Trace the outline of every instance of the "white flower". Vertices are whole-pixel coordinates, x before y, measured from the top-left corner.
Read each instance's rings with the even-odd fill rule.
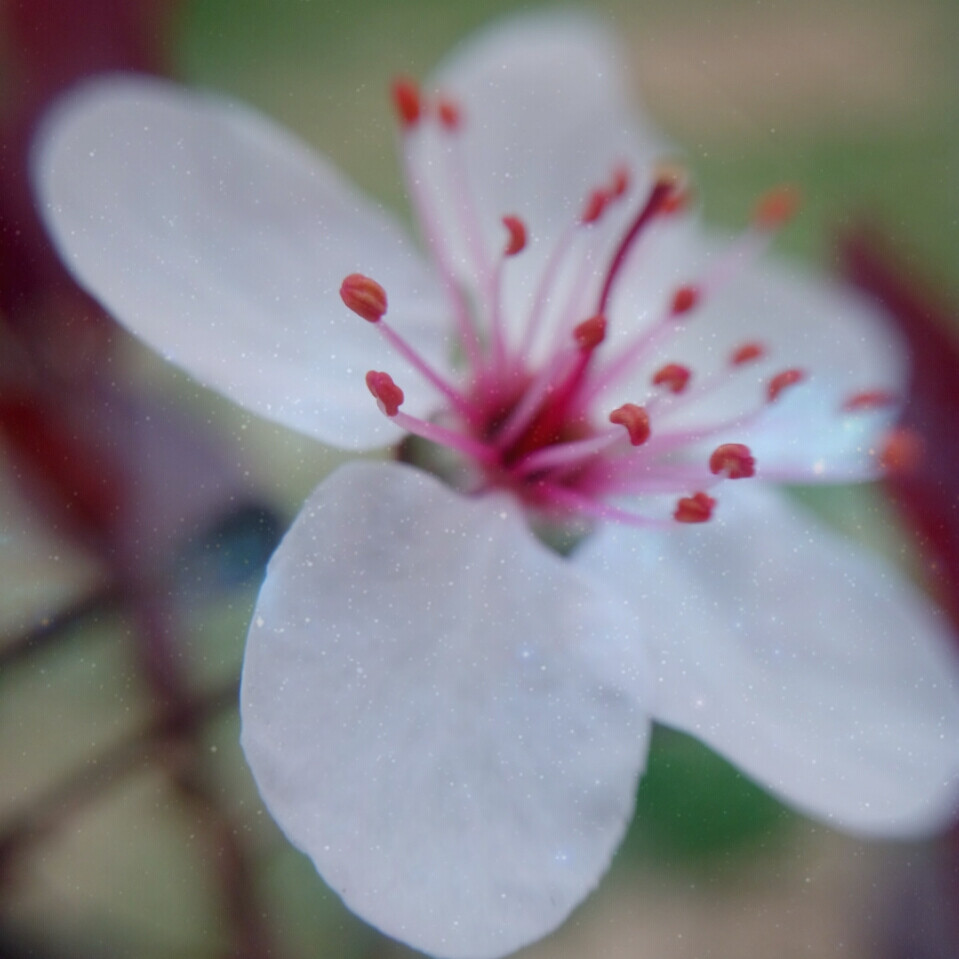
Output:
[[[824,529],[767,483],[872,477],[903,373],[896,343],[869,309],[850,295],[757,260],[785,198],[768,200],[745,235],[727,243],[703,236],[679,180],[658,170],[663,144],[625,119],[618,48],[591,22],[569,17],[518,20],[475,39],[442,68],[423,99],[409,83],[395,87],[410,194],[426,247],[426,258],[385,212],[353,191],[330,166],[260,117],[234,104],[147,79],[111,77],[80,88],[50,117],[37,151],[36,178],[47,223],[71,271],[128,327],[178,365],[248,408],[325,441],[360,451],[415,432],[452,452],[441,463],[454,488],[407,464],[362,461],[337,470],[311,496],[268,568],[249,637],[242,687],[243,746],[268,808],[350,908],[388,934],[443,957],[487,957],[505,954],[553,930],[598,882],[629,821],[653,718],[698,735],[783,799],[833,825],[866,834],[915,835],[942,826],[953,808],[959,777],[959,672],[938,618],[890,568]],[[588,533],[566,560],[532,536],[526,520]]]

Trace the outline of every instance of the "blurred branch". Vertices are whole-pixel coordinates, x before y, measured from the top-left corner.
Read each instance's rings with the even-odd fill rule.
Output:
[[[208,691],[178,710],[168,710],[154,722],[93,758],[38,798],[0,828],[0,883],[11,880],[15,863],[33,846],[64,826],[70,818],[116,784],[151,763],[161,763],[171,776],[176,790],[202,824],[197,832],[208,839],[210,849],[209,860],[215,869],[232,938],[231,959],[264,959],[277,954],[271,948],[262,909],[258,905],[254,878],[248,854],[239,838],[237,826],[220,808],[215,795],[202,776],[202,751],[197,735],[207,721],[227,708],[235,708],[238,696],[238,682],[231,681]]]
[[[57,830],[67,819],[121,780],[149,763],[159,760],[175,765],[184,761],[183,753],[176,749],[185,729],[199,728],[208,720],[225,709],[235,707],[238,696],[238,683],[234,680],[206,692],[180,710],[168,712],[132,735],[105,749],[30,803],[29,807],[7,821],[0,829],[0,884],[7,879],[14,859],[25,852],[27,848]]]
[[[115,613],[121,608],[124,601],[123,591],[118,585],[111,585],[91,593],[59,612],[42,620],[34,627],[18,635],[0,640],[0,674],[6,674],[13,667],[20,665],[35,655],[89,626],[96,624],[99,620]]]

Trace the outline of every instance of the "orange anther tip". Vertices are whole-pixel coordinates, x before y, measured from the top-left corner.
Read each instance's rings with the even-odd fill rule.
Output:
[[[671,311],[673,316],[679,316],[688,313],[698,304],[700,296],[698,289],[690,285],[686,285],[676,290],[674,294],[671,306]]]
[[[782,226],[795,215],[800,203],[800,195],[798,189],[788,184],[769,191],[759,198],[755,207],[753,217],[754,225],[761,229],[776,229]]]
[[[660,210],[664,215],[671,215],[681,213],[688,209],[692,202],[692,191],[687,187],[681,186],[673,189],[663,201]]]
[[[732,354],[729,361],[733,365],[744,365],[759,359],[766,355],[766,351],[762,344],[755,342],[747,342],[738,347]]]
[[[683,365],[675,363],[668,363],[655,373],[652,379],[653,386],[664,386],[672,392],[678,394],[684,391],[691,377],[691,371]]]
[[[387,298],[386,293],[382,286],[375,281],[359,273],[348,275],[343,281],[340,290],[340,296],[346,306],[355,313],[369,322],[375,323],[380,321],[387,310]]]
[[[401,124],[405,130],[411,128],[420,120],[422,114],[422,100],[418,84],[410,78],[404,77],[398,77],[393,81],[391,89],[394,107]]]
[[[376,399],[381,411],[389,417],[395,416],[404,400],[404,394],[401,388],[397,386],[390,375],[384,372],[370,371],[366,375],[365,380],[369,390]]]
[[[514,256],[520,252],[525,248],[527,241],[527,232],[525,224],[519,217],[512,215],[507,215],[502,218],[502,222],[508,232],[508,239],[504,252],[506,256]]]
[[[767,397],[770,402],[775,401],[785,389],[801,382],[805,379],[805,373],[801,370],[793,368],[783,371],[775,375],[769,382],[767,386]]]
[[[462,111],[460,105],[456,102],[446,97],[441,96],[437,100],[436,104],[437,112],[440,122],[445,129],[452,131],[456,130],[460,127],[462,120]]]
[[[703,492],[697,492],[692,496],[679,499],[673,516],[676,521],[683,523],[698,523],[707,522],[711,517],[717,501]]]
[[[573,337],[582,350],[587,351],[594,349],[605,339],[607,324],[606,318],[602,315],[598,314],[578,324],[573,331]]]
[[[614,169],[611,180],[611,184],[608,193],[609,199],[617,199],[623,196],[629,189],[631,182],[631,176],[629,168],[623,165]]]
[[[749,448],[745,444],[729,443],[720,445],[711,455],[709,461],[709,469],[715,475],[723,475],[729,479],[735,479],[752,477],[755,473],[755,460]]]
[[[581,217],[582,224],[590,224],[594,223],[601,217],[607,206],[610,198],[608,193],[604,190],[598,189],[591,192],[585,204]]]
[[[879,455],[880,466],[889,473],[904,474],[914,473],[922,464],[925,454],[925,444],[922,436],[913,430],[905,427],[893,428],[885,437]]]
[[[608,419],[612,424],[623,426],[627,431],[631,445],[640,446],[648,440],[651,430],[649,416],[645,409],[635,404],[627,403],[611,412]]]

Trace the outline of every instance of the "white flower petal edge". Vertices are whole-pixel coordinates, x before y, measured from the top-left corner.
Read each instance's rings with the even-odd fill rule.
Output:
[[[444,342],[446,303],[433,276],[411,241],[386,213],[361,196],[328,164],[285,131],[249,109],[219,97],[195,94],[160,80],[115,75],[88,82],[61,100],[46,120],[35,148],[34,176],[44,219],[70,271],[113,315],[172,362],[254,412],[349,450],[373,447],[395,440],[398,432],[377,410],[362,380],[367,370],[395,358],[377,336],[344,307],[337,292],[345,275],[360,271],[378,276],[390,290],[390,316],[425,355],[442,364],[450,345]],[[407,406],[425,411],[434,395],[411,377]]]
[[[663,535],[607,526],[585,543],[573,562],[615,586],[649,631],[656,686],[655,718],[703,739],[783,799],[832,825],[855,832],[910,835],[935,831],[954,817],[959,799],[959,669],[945,624],[926,601],[881,560],[823,527],[810,513],[772,490],[752,484],[725,496],[711,524]]]
[[[267,806],[293,843],[310,855],[322,875],[354,911],[387,933],[439,957],[491,957],[511,952],[555,928],[598,882],[631,817],[636,783],[644,764],[648,732],[648,671],[631,616],[604,587],[543,547],[528,533],[518,509],[505,497],[465,500],[428,475],[397,464],[353,463],[332,474],[312,495],[271,562],[249,635],[242,682],[243,747]]]

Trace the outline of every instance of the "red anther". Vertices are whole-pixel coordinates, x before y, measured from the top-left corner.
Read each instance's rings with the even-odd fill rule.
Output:
[[[519,217],[512,215],[507,215],[502,218],[502,222],[509,234],[506,246],[504,252],[506,256],[514,256],[520,252],[525,248],[527,241],[527,232],[525,224]]]
[[[623,165],[617,167],[613,172],[611,183],[608,193],[609,200],[621,198],[628,191],[631,181],[631,176],[628,167]]]
[[[664,366],[653,375],[652,382],[654,386],[664,386],[672,392],[678,394],[684,391],[691,377],[691,371],[683,365],[675,363],[669,363]]]
[[[804,380],[806,374],[801,370],[793,368],[781,372],[775,375],[769,382],[767,386],[767,397],[770,402],[775,401],[784,390]]]
[[[752,477],[755,473],[755,460],[746,444],[728,443],[718,446],[711,455],[709,461],[709,469],[715,475],[723,475],[729,479],[735,479]]]
[[[380,410],[389,417],[395,416],[404,400],[404,394],[401,388],[397,386],[389,374],[384,372],[370,371],[365,376],[366,383],[371,393],[376,399]]]
[[[881,467],[888,472],[900,474],[914,473],[921,466],[925,453],[925,444],[921,435],[908,428],[898,427],[890,431],[884,438],[882,447],[879,453],[879,462]]]
[[[750,363],[763,357],[766,353],[765,347],[761,344],[757,342],[748,342],[743,344],[733,351],[730,358],[731,365],[744,365]]]
[[[700,523],[708,521],[711,517],[717,501],[703,492],[697,492],[692,496],[679,499],[673,516],[676,521],[683,523]]]
[[[341,284],[340,293],[341,298],[347,307],[361,317],[371,323],[379,322],[387,310],[387,298],[386,293],[382,286],[375,281],[359,273],[348,275]]]
[[[671,307],[672,316],[680,316],[690,311],[698,304],[700,295],[697,288],[690,285],[679,287],[674,294]]]
[[[880,409],[895,405],[898,401],[898,397],[889,391],[879,389],[863,391],[849,396],[843,403],[841,408],[843,412],[856,412]]]
[[[605,338],[607,326],[606,318],[600,313],[576,325],[573,331],[574,339],[583,351],[590,351],[596,348]]]
[[[409,129],[416,125],[422,115],[422,100],[419,87],[411,78],[399,77],[393,81],[391,89],[394,107],[403,129]]]
[[[443,127],[450,131],[454,131],[458,129],[462,121],[462,110],[458,103],[446,97],[441,96],[436,100],[437,113],[439,120]]]
[[[773,230],[782,226],[796,214],[800,201],[800,196],[797,188],[789,185],[784,185],[769,191],[760,197],[756,204],[753,214],[753,225],[760,229]]]
[[[684,212],[690,206],[692,199],[692,193],[690,189],[686,187],[676,187],[662,202],[660,212],[664,215],[672,215]]]
[[[635,404],[627,403],[609,413],[609,421],[614,424],[623,426],[627,431],[631,445],[640,446],[648,440],[651,432],[649,416],[645,409]]]
[[[582,224],[591,224],[597,221],[601,217],[607,206],[610,198],[608,193],[604,190],[598,189],[591,192],[585,204],[581,218]]]

